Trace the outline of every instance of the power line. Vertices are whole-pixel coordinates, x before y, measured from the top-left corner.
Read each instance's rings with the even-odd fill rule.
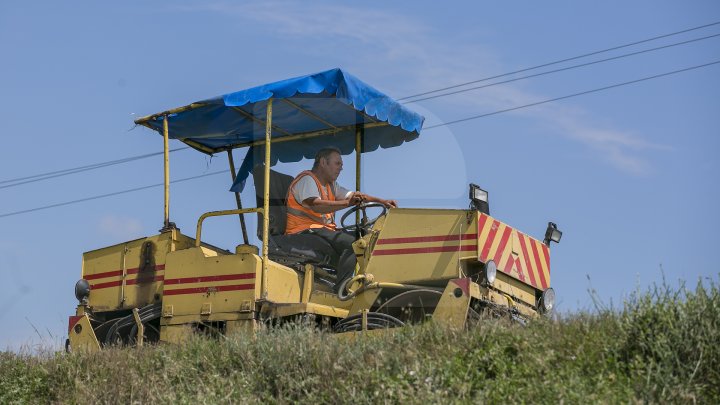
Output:
[[[719,25],[720,21],[638,41],[552,62],[472,81],[412,95],[397,99],[399,101],[439,92],[515,74],[586,57],[648,42],[689,32],[713,26]],[[0,181],[0,185],[10,183],[14,184],[0,186],[0,189],[8,188],[25,184],[101,168],[133,161],[162,154],[162,152],[129,157],[121,159],[89,165],[18,178]],[[720,35],[720,34],[705,37],[641,51],[602,60],[587,63],[504,81],[443,94],[404,102],[410,103],[482,88],[549,74],[629,56],[675,46],[710,38]],[[183,147],[169,151],[173,152],[190,148]]]
[[[510,108],[473,116],[427,127],[424,130],[428,130],[440,127],[481,118],[502,113],[530,107],[552,102],[610,89],[658,78],[693,70],[717,64],[720,64],[720,60],[713,62],[646,77],[634,80],[585,91],[573,94]],[[48,209],[113,196],[147,189],[164,185],[160,183],[116,192],[55,204],[24,210],[4,214],[0,214],[0,218]],[[173,181],[170,183],[176,183],[219,174],[227,171],[217,171],[197,176],[189,177]]]
[[[717,61],[664,73],[625,82],[585,91],[573,94],[545,100],[520,106],[510,108],[496,111],[447,122],[423,128],[426,130],[476,119],[529,107],[579,96],[632,84],[658,78],[709,66],[719,64],[720,60]]]
[[[0,218],[23,214],[53,208],[70,205],[78,203],[124,194],[143,190],[156,187],[164,186],[164,183],[160,183],[116,192],[99,195],[76,200],[70,201],[39,207],[18,211],[2,214],[0,214]],[[201,175],[184,178],[172,181],[169,183],[177,183],[196,179],[216,175],[222,173],[227,173],[226,169]]]
[[[438,89],[412,95],[397,99],[399,101],[443,91],[481,82],[503,77],[532,70],[583,58],[594,55],[632,46],[664,38],[713,26],[720,24],[720,21],[711,23],[675,32],[654,37],[630,43],[580,55],[522,69],[510,72],[488,77]]]
[[[140,155],[104,162],[55,171],[39,174],[0,181],[0,184],[6,184],[1,186],[0,189],[3,189],[44,180],[68,175],[106,167],[129,162],[163,154],[163,152],[157,152],[148,154]],[[172,152],[187,149],[190,147],[182,147],[178,148],[172,149],[169,151]]]
[[[465,92],[494,86],[531,78],[550,74],[587,66],[636,55],[686,44],[708,39],[720,36],[720,33],[707,36],[649,49],[634,52],[617,56],[558,69],[548,71],[520,77],[493,83],[482,85],[440,94],[433,95],[404,102],[406,104],[452,95]]]

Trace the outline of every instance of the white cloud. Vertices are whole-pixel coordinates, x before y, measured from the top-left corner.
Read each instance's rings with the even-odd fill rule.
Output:
[[[382,77],[394,77],[389,90],[415,89],[419,92],[430,90],[442,85],[461,83],[507,70],[488,46],[478,43],[470,43],[453,40],[446,43],[426,22],[383,11],[331,3],[324,3],[313,8],[305,3],[278,1],[267,1],[259,3],[241,3],[218,2],[175,8],[179,11],[208,11],[267,25],[279,36],[322,38],[341,41],[340,47],[348,47],[342,39],[350,39],[360,55],[372,53],[374,58],[357,58],[350,52],[338,52],[337,59]],[[625,173],[643,175],[651,172],[651,166],[642,153],[651,150],[666,150],[670,147],[651,143],[631,131],[597,127],[588,113],[577,108],[566,102],[553,103],[551,108],[545,105],[518,110],[512,113],[536,121],[536,125],[548,126],[561,136],[585,145],[596,153],[599,158]],[[484,88],[481,93],[467,92],[443,99],[443,103],[453,107],[459,118],[532,103],[556,97],[534,94],[520,88],[518,84]],[[440,123],[427,121],[426,126]]]
[[[100,219],[97,228],[102,234],[107,235],[115,239],[122,240],[129,240],[143,236],[143,227],[141,221],[131,218],[123,218],[112,215],[108,215]]]

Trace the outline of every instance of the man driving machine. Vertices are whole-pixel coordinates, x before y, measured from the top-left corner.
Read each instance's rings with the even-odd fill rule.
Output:
[[[351,191],[339,185],[336,180],[343,168],[343,163],[340,150],[331,146],[318,151],[311,170],[301,172],[290,185],[287,197],[287,221],[286,234],[308,234],[318,237],[318,246],[330,245],[334,251],[330,252],[330,263],[337,271],[337,287],[345,279],[353,275],[357,259],[352,248],[355,236],[336,228],[334,212],[367,202],[379,203],[388,208],[397,208],[396,200],[386,200],[356,191]]]

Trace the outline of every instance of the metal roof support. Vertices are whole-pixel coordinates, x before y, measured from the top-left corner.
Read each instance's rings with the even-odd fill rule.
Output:
[[[261,298],[266,300],[268,293],[268,276],[267,272],[268,268],[268,259],[269,219],[269,202],[270,180],[271,136],[272,130],[272,112],[273,98],[267,99],[267,107],[265,125],[265,145],[264,188],[263,211],[262,268],[262,277]]]
[[[264,121],[247,112],[243,110],[239,107],[233,107],[232,109],[247,118],[258,124],[263,125],[267,125],[267,121],[271,121],[271,118],[268,116],[266,116],[266,120]],[[293,135],[291,133],[276,126],[270,125],[270,128],[275,130],[287,136]],[[270,105],[272,98],[267,101]]]
[[[227,150],[230,169],[233,184],[236,178],[236,173],[232,151],[231,149]],[[243,238],[244,244],[247,245],[249,244],[245,221],[243,213],[239,213],[239,217],[240,221]],[[234,192],[237,206],[239,210],[243,210],[241,200],[240,193]]]
[[[164,225],[161,231],[167,231],[171,229],[169,211],[169,186],[170,182],[169,165],[169,132],[168,115],[163,115],[163,128],[164,150]]]
[[[364,124],[357,123],[355,129],[355,143],[356,165],[356,183],[355,190],[359,192],[361,189],[361,163],[362,147],[364,132]],[[357,210],[355,216],[356,224],[360,224],[360,210]]]

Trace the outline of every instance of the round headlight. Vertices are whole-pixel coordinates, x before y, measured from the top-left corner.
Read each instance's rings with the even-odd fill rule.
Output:
[[[547,288],[543,293],[541,298],[540,307],[541,311],[545,313],[550,313],[553,309],[555,301],[555,293],[553,288]]]
[[[75,286],[75,295],[77,299],[81,302],[89,296],[90,291],[91,287],[88,281],[84,279],[80,279]]]
[[[485,267],[485,271],[486,279],[489,284],[493,284],[496,278],[497,271],[497,267],[494,261],[490,260],[486,263]]]

